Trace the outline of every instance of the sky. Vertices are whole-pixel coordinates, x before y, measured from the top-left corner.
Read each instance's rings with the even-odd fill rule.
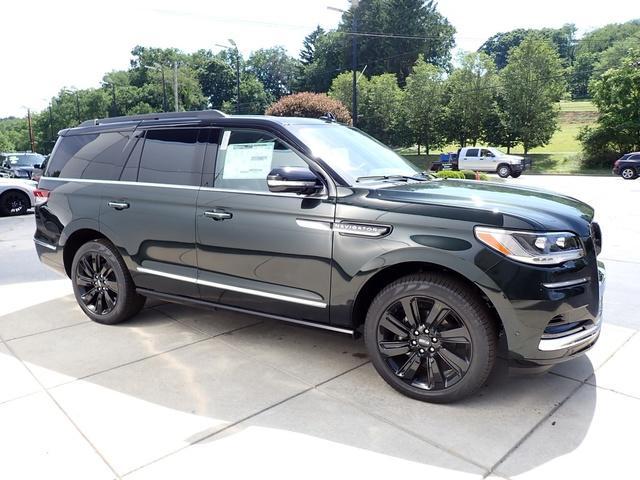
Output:
[[[232,38],[245,56],[255,49],[283,45],[291,55],[297,56],[305,36],[319,24],[326,29],[335,28],[340,18],[340,13],[327,9],[328,6],[347,9],[349,0],[140,0],[97,2],[86,0],[4,0],[2,8],[2,25],[0,45],[0,118],[8,116],[25,116],[27,108],[37,111],[44,109],[61,88],[79,88],[98,87],[104,74],[112,70],[127,69],[133,46],[174,47],[189,52],[202,48],[219,49],[215,44],[225,44]],[[461,50],[475,50],[492,34],[519,28],[559,27],[566,23],[575,23],[580,34],[608,23],[623,22],[640,17],[637,0],[609,0],[605,2],[589,0],[439,0],[439,10],[457,28],[456,47]]]

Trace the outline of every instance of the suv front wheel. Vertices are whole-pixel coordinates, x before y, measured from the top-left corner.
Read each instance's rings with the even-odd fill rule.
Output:
[[[107,239],[96,239],[88,242],[80,247],[73,258],[71,276],[75,296],[78,303],[86,315],[94,321],[99,323],[111,325],[119,323],[128,319],[138,313],[144,305],[145,298],[137,293],[131,276],[122,258],[113,245]]]
[[[473,393],[485,383],[495,363],[497,337],[495,326],[486,308],[473,292],[458,280],[449,276],[426,273],[404,277],[388,285],[376,296],[368,312],[365,325],[365,342],[374,367],[387,383],[400,392],[415,399],[431,402],[442,403],[456,401]]]
[[[498,176],[502,178],[507,178],[511,173],[511,169],[509,165],[503,164],[498,167],[497,172]]]

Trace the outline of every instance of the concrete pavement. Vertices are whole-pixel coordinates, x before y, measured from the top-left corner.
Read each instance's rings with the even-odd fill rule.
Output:
[[[268,477],[293,478],[431,476],[435,478],[628,478],[640,469],[636,440],[640,425],[640,334],[640,212],[637,208],[640,183],[613,178],[524,176],[511,182],[559,190],[595,205],[604,233],[603,257],[608,269],[604,330],[596,347],[586,356],[554,368],[552,373],[537,377],[509,377],[501,362],[479,395],[454,405],[427,405],[399,395],[380,379],[367,359],[363,343],[342,335],[298,327],[237,314],[152,302],[132,322],[111,327],[91,323],[76,306],[68,282],[40,266],[32,247],[33,217],[0,218],[0,478],[38,478],[233,478]]]

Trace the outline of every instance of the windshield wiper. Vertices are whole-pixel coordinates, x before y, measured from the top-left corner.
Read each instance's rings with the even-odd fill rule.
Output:
[[[415,176],[399,175],[374,175],[372,176],[362,176],[356,178],[356,182],[371,180],[399,180],[406,181],[410,180],[421,181],[426,181],[430,179],[428,176],[419,177]],[[420,175],[424,175],[421,171]]]

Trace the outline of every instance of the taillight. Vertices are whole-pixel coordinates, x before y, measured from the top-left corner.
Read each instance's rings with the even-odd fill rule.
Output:
[[[45,189],[38,188],[34,190],[34,194],[36,206],[38,206],[42,205],[46,203],[49,197],[50,191]]]
[[[617,167],[619,166],[620,159],[619,159],[614,162],[614,166]]]

